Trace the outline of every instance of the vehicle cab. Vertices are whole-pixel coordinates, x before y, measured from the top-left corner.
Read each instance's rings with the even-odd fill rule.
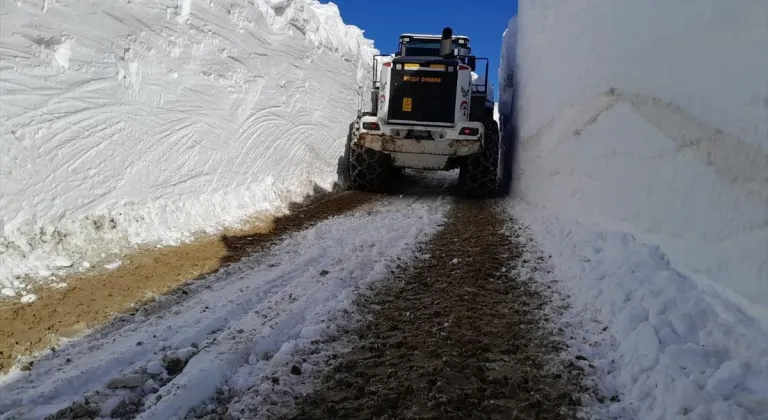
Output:
[[[435,35],[401,34],[398,50],[395,56],[430,57],[440,57],[441,36]],[[467,59],[471,54],[470,39],[465,36],[452,36],[453,46],[453,56],[468,65]]]

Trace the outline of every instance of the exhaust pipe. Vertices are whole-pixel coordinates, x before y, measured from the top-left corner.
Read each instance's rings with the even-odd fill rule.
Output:
[[[439,53],[441,57],[448,58],[452,58],[453,54],[452,28],[448,27],[445,27],[442,32],[442,37],[440,45],[440,51]]]

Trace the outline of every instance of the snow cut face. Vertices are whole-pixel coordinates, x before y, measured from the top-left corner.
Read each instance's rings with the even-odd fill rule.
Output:
[[[499,109],[502,119],[513,117],[520,134],[515,145],[514,210],[551,258],[558,285],[570,295],[571,309],[563,321],[572,335],[572,350],[595,364],[604,394],[617,400],[595,408],[594,418],[703,419],[767,419],[768,349],[768,205],[768,55],[763,44],[768,37],[768,3],[758,0],[665,2],[660,0],[574,3],[522,0],[516,17],[505,34],[499,79],[515,82],[502,84]]]
[[[677,270],[739,305],[741,309],[768,326],[768,131],[768,58],[764,45],[768,35],[768,3],[760,0],[709,0],[704,7],[696,1],[594,2],[583,4],[524,0],[520,5],[516,35],[507,31],[500,80],[515,80],[516,86],[504,85],[501,92],[500,115],[510,115],[513,98],[519,132],[515,166],[515,194],[529,202],[565,212],[572,218],[630,233],[644,242],[659,245]]]
[[[703,290],[693,281],[671,268],[670,262],[657,246],[644,244],[631,235],[569,220],[541,207],[517,202],[510,209],[531,231],[536,241],[550,257],[557,288],[567,293],[570,306],[562,321],[569,337],[571,355],[584,357],[595,366],[599,386],[605,397],[618,397],[602,405],[589,407],[589,418],[620,419],[767,419],[768,415],[766,404],[768,391],[768,336],[760,325],[720,295]]]
[[[0,215],[3,231],[0,241],[0,287],[21,290],[25,283],[15,276],[65,273],[67,267],[55,267],[56,259],[68,259],[78,268],[84,260],[104,264],[102,254],[146,242],[177,243],[195,232],[212,231],[262,211],[281,211],[287,201],[301,198],[317,185],[329,189],[336,178],[337,159],[342,155],[347,129],[357,110],[358,86],[369,80],[373,47],[358,28],[343,24],[337,7],[306,0],[238,2],[233,1],[123,2],[101,4],[67,1],[27,1],[4,4],[0,38],[0,179]]]

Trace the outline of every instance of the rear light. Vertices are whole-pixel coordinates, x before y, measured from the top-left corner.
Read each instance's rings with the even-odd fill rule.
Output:
[[[477,128],[465,127],[460,130],[460,134],[466,136],[475,136],[479,134],[479,129]]]
[[[386,62],[382,64],[384,68],[385,67],[391,67],[392,65],[392,63],[390,62]]]
[[[376,122],[364,122],[363,125],[363,129],[371,131],[379,131],[380,129],[380,125]]]
[[[463,70],[470,70],[471,68],[470,66],[464,65],[462,64],[458,66],[458,68],[460,71]]]

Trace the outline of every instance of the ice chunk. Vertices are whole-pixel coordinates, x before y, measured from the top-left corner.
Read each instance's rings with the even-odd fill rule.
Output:
[[[738,361],[734,360],[729,360],[721,365],[721,366],[709,380],[706,387],[707,391],[725,398],[729,397],[734,392],[736,385],[743,381],[744,371],[742,364]]]
[[[21,297],[20,301],[23,303],[31,303],[36,301],[38,297],[34,294],[28,294],[22,297]]]
[[[146,370],[148,374],[153,375],[159,375],[165,372],[165,369],[161,361],[155,360],[150,362],[147,366]]]
[[[74,263],[72,259],[68,257],[64,256],[60,256],[55,259],[54,264],[56,267],[61,268],[72,267]]]

